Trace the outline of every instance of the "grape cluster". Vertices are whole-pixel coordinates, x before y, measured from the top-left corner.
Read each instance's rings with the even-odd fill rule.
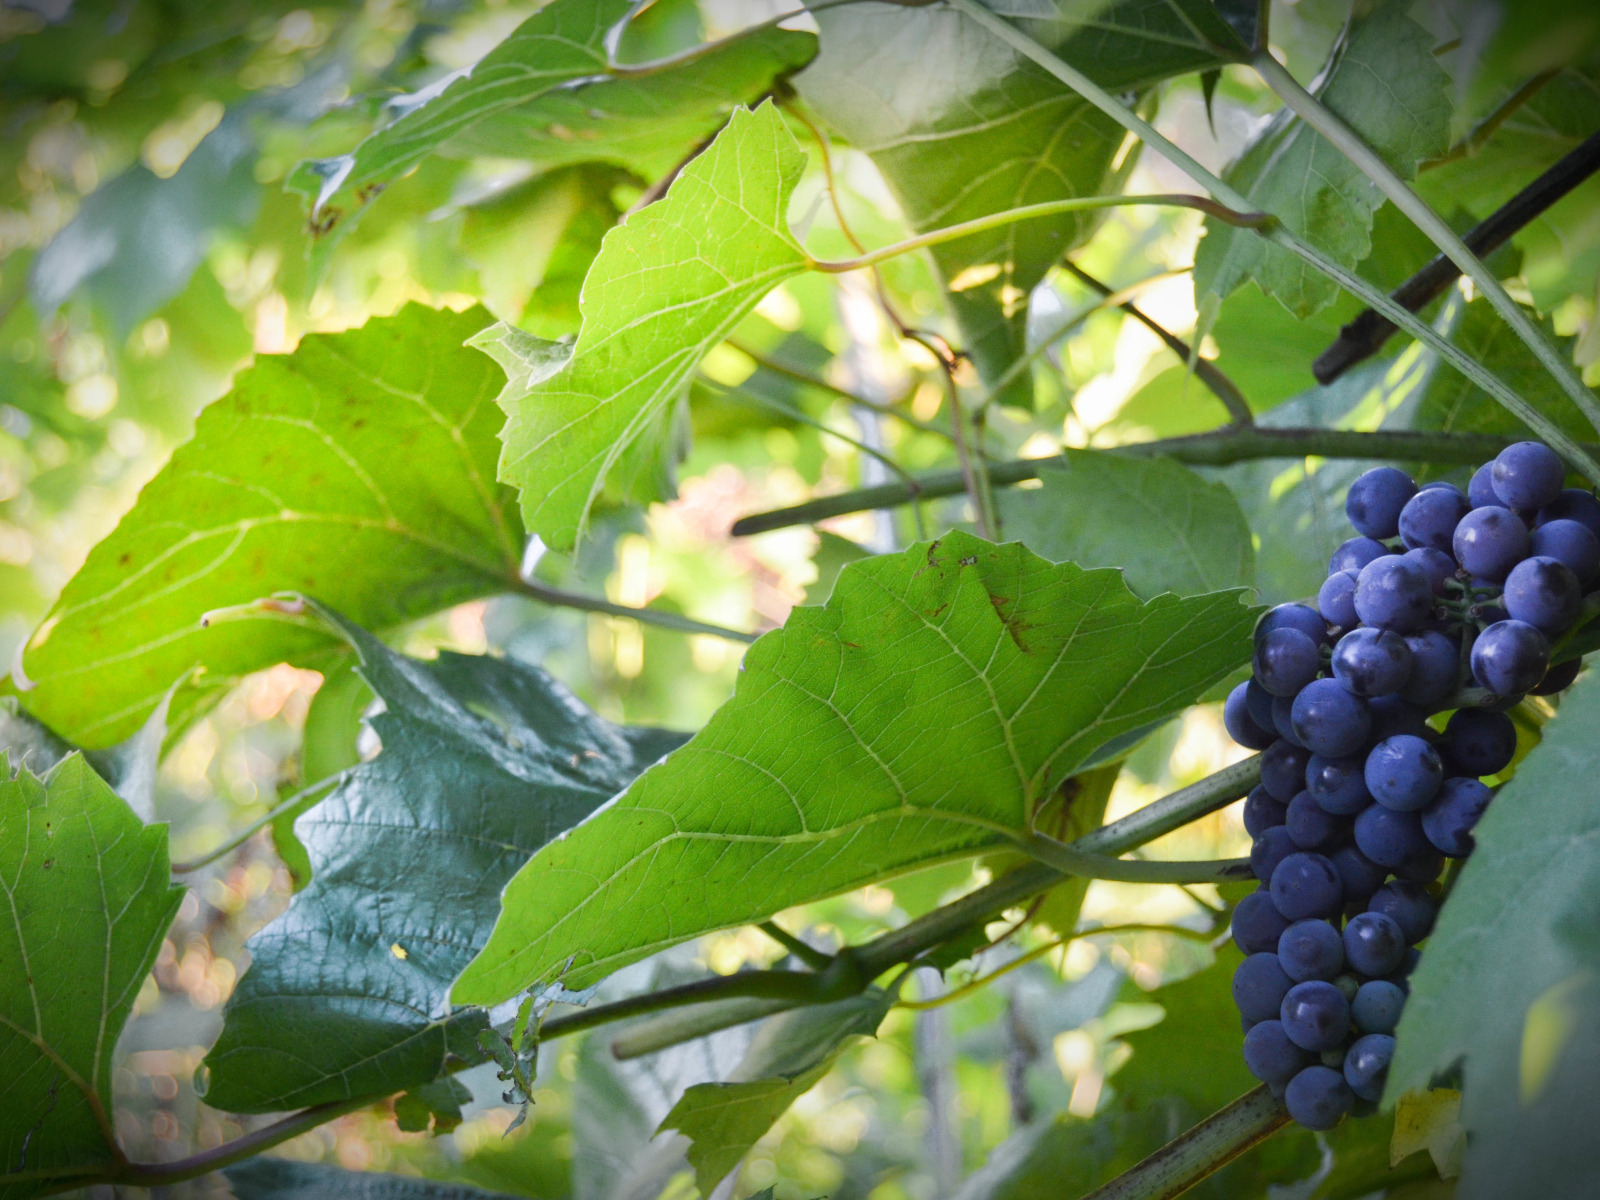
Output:
[[[1497,775],[1512,762],[1517,736],[1506,711],[1526,694],[1553,695],[1574,681],[1578,660],[1551,665],[1551,642],[1573,626],[1600,574],[1600,500],[1587,491],[1563,488],[1566,467],[1544,444],[1514,444],[1476,472],[1466,492],[1446,482],[1422,486],[1392,466],[1369,470],[1352,484],[1345,509],[1357,533],[1335,551],[1315,606],[1288,603],[1268,611],[1256,629],[1252,677],[1228,696],[1223,717],[1233,740],[1261,753],[1261,782],[1243,803],[1253,868],[1261,886],[1234,910],[1232,936],[1246,956],[1232,983],[1243,1021],[1245,1065],[1283,1099],[1297,1122],[1318,1131],[1374,1110],[1382,1093],[1410,976],[1435,917],[1445,860],[1470,854],[1473,828],[1493,797],[1481,777]],[[1457,707],[1460,688],[1483,688],[1477,707]],[[1440,736],[1426,718],[1454,708]]]

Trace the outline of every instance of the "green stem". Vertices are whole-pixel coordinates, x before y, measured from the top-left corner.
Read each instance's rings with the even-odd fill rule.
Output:
[[[1465,274],[1470,277],[1509,326],[1580,409],[1596,430],[1600,432],[1600,400],[1585,386],[1573,368],[1504,289],[1497,277],[1461,240],[1452,228],[1344,121],[1310,94],[1271,54],[1263,50],[1252,57],[1252,64],[1265,82],[1296,115],[1340,151]],[[1580,451],[1578,458],[1568,460],[1598,483],[1594,461]]]
[[[1249,858],[1198,861],[1127,860],[1084,852],[1072,846],[1036,832],[1015,839],[1019,848],[1037,860],[1051,866],[1063,875],[1130,883],[1167,884],[1217,883],[1251,878],[1251,867]]]
[[[834,956],[813,947],[797,936],[790,933],[777,924],[775,919],[759,923],[758,928],[814,970],[823,970],[832,964]]]
[[[1233,210],[1207,197],[1179,194],[1128,195],[1122,194],[1073,198],[1021,206],[924,233],[847,260],[812,260],[809,268],[828,273],[844,273],[872,266],[900,255],[1022,221],[1049,216],[1115,207],[1152,205],[1196,209],[1228,224],[1246,228],[1265,228],[1277,220],[1265,213]]]
[[[347,769],[300,789],[249,826],[213,850],[196,859],[173,864],[170,869],[173,874],[186,874],[202,868],[232,852],[241,846],[260,830],[282,817],[309,805],[310,801],[318,792],[337,785],[350,773]]]
[[[754,642],[759,636],[699,621],[673,613],[655,609],[637,608],[562,590],[534,581],[517,577],[512,582],[509,590],[542,603],[587,612],[630,618],[643,624],[690,634],[702,634],[745,644]]]
[[[620,1061],[636,1058],[800,1006],[800,1001],[739,998],[704,1004],[663,1014],[653,1019],[639,1022],[616,1037],[611,1044],[612,1056]]]
[[[951,437],[947,431],[900,410],[893,405],[880,402],[832,384],[822,378],[782,363],[756,351],[734,338],[727,338],[724,343],[753,362],[762,369],[800,384],[826,392],[849,403],[873,410],[897,420],[911,427],[947,440]]]

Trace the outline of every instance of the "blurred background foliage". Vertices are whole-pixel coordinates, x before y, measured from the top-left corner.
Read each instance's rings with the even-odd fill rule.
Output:
[[[473,302],[544,337],[575,333],[580,282],[603,233],[661,184],[677,154],[563,151],[534,162],[499,156],[488,134],[448,144],[386,190],[355,228],[321,239],[286,179],[300,161],[346,153],[404,97],[478,60],[538,6],[497,0],[385,0],[306,6],[298,0],[5,0],[0,16],[0,650],[8,663],[86,555],[251,356],[289,352],[307,332],[347,329],[413,300],[460,309]],[[766,1136],[736,1179],[739,1196],[776,1184],[778,1200],[1043,1197],[1077,1164],[1119,1154],[1115,1122],[1155,1122],[1157,1139],[1242,1089],[1231,1016],[1200,997],[1180,1030],[1166,992],[1212,959],[1205,940],[1226,929],[1215,890],[1092,885],[1083,912],[1091,924],[1177,924],[1196,934],[1110,933],[1055,949],[945,1007],[894,1011],[878,1040],[855,1049]],[[607,516],[576,556],[529,556],[543,582],[753,631],[781,624],[792,605],[823,598],[843,563],[915,540],[910,508],[733,540],[735,517],[889,477],[874,451],[909,471],[950,463],[945,389],[932,354],[897,335],[887,311],[960,342],[950,298],[928,259],[888,262],[880,278],[807,276],[776,290],[705,364],[690,393],[692,440],[674,502]],[[615,1062],[605,1032],[555,1046],[542,1058],[533,1119],[512,1134],[490,1067],[464,1076],[475,1100],[453,1132],[403,1132],[387,1111],[353,1114],[280,1148],[286,1157],[459,1180],[540,1200],[688,1196],[691,1177],[650,1135],[677,1095],[738,1055],[740,1031],[638,1061]],[[191,1080],[246,959],[242,942],[288,903],[298,865],[265,834],[197,876],[121,1046],[117,1127],[133,1157],[163,1160],[234,1137],[251,1122],[207,1109]],[[997,394],[986,410],[985,451],[996,460],[1210,429],[1226,415],[1153,333],[1056,268],[1026,298],[1031,388]],[[510,654],[545,666],[608,719],[694,730],[729,695],[739,661],[736,645],[511,597],[465,605],[402,631],[400,648]],[[1300,322],[1250,284],[1227,298],[1200,340],[1268,423],[1508,430],[1505,415],[1400,340],[1330,389],[1315,388],[1308,364],[1358,307],[1346,299]],[[1531,73],[1557,67],[1514,29],[1499,43],[1441,49],[1456,100],[1455,152],[1423,170],[1418,187],[1461,228],[1471,225],[1594,130],[1600,90],[1593,62],[1569,63],[1482,140],[1473,133]],[[313,777],[301,736],[322,676],[282,666],[253,677],[189,729],[161,768],[155,806],[179,860],[203,853]],[[1228,583],[1254,583],[1268,603],[1310,594],[1343,527],[1341,490],[1367,464],[1271,461],[1203,472],[1237,499],[1251,534]],[[1599,361],[1600,192],[1593,179],[1518,237],[1496,262],[1595,382]],[[1187,274],[1201,230],[1197,214],[1142,208],[1104,217],[1074,261],[1116,289],[1138,284],[1140,309],[1177,335],[1194,333],[1198,315]],[[840,138],[823,147],[798,116],[792,126],[812,158],[791,213],[817,256],[848,257],[852,234],[872,246],[906,235],[907,221],[878,164]],[[1220,169],[1266,124],[1276,104],[1250,73],[1228,67],[1210,90],[1193,74],[1147,90],[1142,101],[1166,133]],[[1215,707],[1201,706],[1137,749],[1110,798],[1113,816],[1233,761]],[[820,940],[858,940],[983,879],[994,864],[957,864],[786,915]],[[632,23],[621,57],[660,56],[786,10],[778,0],[659,0]],[[1296,1136],[1214,1180],[1215,1195],[1259,1194],[1260,1179],[1311,1179],[1294,1196],[1345,1194],[1309,1135]],[[1274,43],[1301,79],[1319,68],[1349,12],[1339,0],[1274,4]],[[632,970],[730,972],[781,951],[752,929],[721,934]],[[1415,232],[1382,208],[1362,273],[1390,288],[1431,256]],[[1152,852],[1204,859],[1243,853],[1248,842],[1233,810],[1174,834]],[[1050,942],[1043,921],[919,990],[930,998]],[[1007,496],[1014,531],[1060,532],[1050,484]],[[1115,165],[1133,191],[1189,190],[1173,168],[1123,148]],[[1468,338],[1484,306],[1459,288],[1429,315]],[[1413,13],[1447,45],[1466,5],[1422,5]],[[929,530],[971,521],[963,499],[924,504]],[[366,696],[323,697],[350,730]],[[1512,371],[1516,349],[1485,337],[1484,361]],[[957,380],[975,396],[986,389],[965,363]],[[1042,342],[1068,316],[1079,320],[1059,342]],[[885,420],[853,395],[912,418]],[[187,1189],[221,1194],[220,1176]]]

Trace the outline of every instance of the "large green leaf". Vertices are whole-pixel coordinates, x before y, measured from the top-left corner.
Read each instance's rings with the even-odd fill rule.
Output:
[[[360,653],[362,675],[387,708],[371,720],[384,748],[294,826],[309,856],[313,880],[284,914],[250,940],[252,962],[229,1001],[225,1027],[209,1057],[208,1104],[234,1111],[272,1111],[367,1093],[387,1093],[434,1079],[447,1052],[477,1058],[472,1038],[485,1021],[481,1011],[451,1009],[448,986],[489,936],[503,885],[536,850],[587,816],[651,762],[686,739],[668,731],[620,728],[594,715],[544,672],[509,659],[449,654],[427,663],[398,655],[350,622],[326,613]]]
[[[1092,451],[1066,450],[1063,467],[1040,470],[1041,488],[1005,492],[1001,505],[1006,529],[1042,556],[1087,567],[1121,567],[1130,590],[1143,598],[1171,591],[1186,596],[1254,584],[1254,555],[1250,527],[1227,486],[1208,481],[1181,464],[1168,459],[1128,459]]]
[[[1098,746],[1182,708],[1244,659],[1252,615],[1236,592],[1138,602],[1115,572],[1050,564],[1016,543],[998,547],[961,532],[844,568],[825,607],[803,607],[749,650],[735,694],[691,742],[565,839],[544,848],[507,887],[501,918],[485,950],[452,989],[458,1003],[495,1003],[571,962],[572,986],[580,986],[661,947],[922,866],[999,846]]]
[[[795,81],[803,97],[839,133],[875,160],[914,230],[923,231],[1033,203],[1115,191],[1135,157],[1116,162],[1125,137],[1120,127],[1052,76],[956,12],[940,8],[864,4],[829,8],[815,14],[821,33],[819,56]],[[1214,67],[1223,60],[1216,46],[1235,46],[1233,35],[1210,4],[1191,0],[1076,0],[1061,5],[993,5],[1073,65],[1115,92],[1135,91],[1178,74]],[[1014,224],[941,245],[933,253],[966,344],[986,381],[994,381],[1024,350],[1028,295],[1054,262],[1085,240],[1098,221],[1092,214],[1071,214]],[[1007,397],[1016,403],[1027,400],[1026,374]]]
[[[307,336],[293,355],[263,357],[238,377],[230,393],[200,413],[193,439],[179,448],[112,534],[97,545],[24,650],[21,666],[35,687],[23,697],[28,709],[72,742],[95,747],[118,741],[139,727],[177,678],[199,665],[204,676],[174,700],[171,722],[178,729],[199,704],[242,675],[286,660],[315,667],[343,643],[319,626],[268,617],[200,626],[203,614],[289,589],[317,595],[364,626],[382,629],[506,587],[516,576],[523,540],[511,495],[494,481],[500,371],[462,342],[491,320],[480,308],[457,313],[410,306],[344,334]]]
[[[0,1109],[0,1197],[12,1200],[33,1194],[43,1184],[6,1180],[8,1174],[111,1165],[120,1154],[111,1122],[112,1062],[116,1042],[182,898],[184,889],[170,885],[165,828],[145,825],[79,755],[68,757],[42,780],[23,768],[14,778],[8,758],[0,754],[0,890],[7,919],[0,921],[0,1075],[5,1103]]]
[[[1407,17],[1403,5],[1383,3],[1369,15],[1354,20],[1321,76],[1317,98],[1350,126],[1405,179],[1415,176],[1417,163],[1442,154],[1448,145],[1451,106],[1447,93],[1448,77],[1432,55],[1433,37]],[[1251,199],[1256,208],[1276,215],[1290,229],[1345,266],[1352,267],[1370,253],[1373,213],[1383,200],[1370,182],[1341,152],[1285,109],[1275,116],[1225,174],[1227,181]],[[1249,278],[1298,316],[1308,316],[1332,302],[1338,294],[1337,285],[1285,250],[1252,232],[1209,220],[1196,256],[1194,277],[1197,296],[1225,297]]]
[[[512,1196],[455,1183],[446,1183],[415,1177],[346,1170],[332,1164],[312,1163],[272,1157],[257,1157],[225,1168],[229,1187],[237,1200],[515,1200]]]
[[[1427,1087],[1436,1076],[1459,1069],[1464,1075],[1462,1120],[1471,1135],[1461,1196],[1510,1200],[1591,1196],[1597,1165],[1591,1118],[1600,1102],[1600,900],[1600,811],[1592,801],[1600,759],[1600,678],[1591,672],[1566,697],[1540,744],[1496,798],[1476,830],[1477,847],[1458,878],[1423,954],[1401,1025],[1386,1098]]]
[[[525,385],[514,379],[498,400],[507,413],[499,478],[520,488],[523,515],[529,529],[557,549],[571,549],[582,536],[593,507],[608,487],[636,500],[658,497],[672,410],[701,359],[774,285],[804,269],[809,259],[789,231],[786,207],[806,161],[773,104],[737,112],[707,151],[684,169],[665,196],[607,235],[585,281],[581,303],[582,325],[574,347],[541,344],[523,334],[518,356],[536,361]]]

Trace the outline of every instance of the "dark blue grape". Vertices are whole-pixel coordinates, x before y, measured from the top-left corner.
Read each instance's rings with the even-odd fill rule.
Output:
[[[1422,831],[1419,813],[1398,811],[1375,803],[1356,817],[1353,835],[1357,846],[1366,857],[1381,866],[1396,870],[1404,865],[1408,860],[1427,853],[1432,848]]]
[[[1374,863],[1354,845],[1347,845],[1335,850],[1329,857],[1340,877],[1343,901],[1346,906],[1366,904],[1371,896],[1382,886],[1388,875],[1388,869]]]
[[[1409,995],[1409,985],[1405,982],[1415,971],[1420,964],[1421,958],[1420,950],[1414,947],[1408,952],[1405,962],[1395,976],[1395,982],[1406,988]]]
[[[1563,691],[1574,682],[1582,666],[1581,659],[1575,658],[1550,666],[1538,685],[1530,690],[1529,694],[1541,696],[1553,695]]]
[[[1556,559],[1569,568],[1583,587],[1591,586],[1600,574],[1600,539],[1587,527],[1575,521],[1564,519],[1551,521],[1534,529],[1529,540],[1533,555]]]
[[[1404,701],[1398,696],[1373,697],[1367,702],[1371,719],[1369,743],[1374,744],[1387,738],[1404,734],[1423,738],[1431,741],[1434,735],[1426,723],[1426,714],[1420,709]]]
[[[1446,755],[1454,773],[1475,777],[1497,774],[1512,762],[1516,748],[1516,727],[1511,718],[1504,713],[1477,709],[1460,709],[1452,716],[1446,726],[1444,744]]]
[[[1256,625],[1254,636],[1257,642],[1275,630],[1285,628],[1296,629],[1319,644],[1327,639],[1326,625],[1321,615],[1311,606],[1295,603],[1284,603],[1276,606],[1263,615]]]
[[[1447,780],[1434,801],[1422,814],[1422,827],[1430,842],[1443,854],[1458,858],[1468,856],[1474,847],[1472,831],[1493,797],[1490,789],[1476,778],[1457,777]]]
[[[1364,780],[1364,757],[1334,758],[1311,756],[1305,772],[1306,789],[1317,804],[1328,812],[1336,815],[1353,816],[1372,802]]]
[[[1532,556],[1519,563],[1510,571],[1505,583],[1502,602],[1510,618],[1533,626],[1549,636],[1558,636],[1571,627],[1582,610],[1583,590],[1576,574],[1564,563],[1547,556]]]
[[[1245,682],[1245,699],[1248,712],[1257,725],[1266,730],[1274,729],[1272,714],[1273,696],[1252,679]]]
[[[1409,680],[1412,668],[1411,650],[1403,637],[1386,629],[1356,628],[1344,635],[1333,649],[1332,670],[1334,677],[1356,696],[1372,697],[1397,693]]]
[[[1270,1019],[1255,1024],[1244,1038],[1243,1053],[1246,1067],[1253,1076],[1264,1083],[1286,1083],[1311,1062],[1311,1056],[1288,1039],[1279,1020]]]
[[[1315,1131],[1331,1130],[1351,1112],[1356,1099],[1340,1071],[1316,1063],[1301,1070],[1289,1083],[1282,1098],[1292,1118],[1303,1127]]]
[[[1468,498],[1473,508],[1492,506],[1503,506],[1503,502],[1495,491],[1492,483],[1493,461],[1480,466],[1471,478],[1467,491]]]
[[[1254,840],[1250,857],[1253,872],[1262,883],[1270,883],[1279,865],[1297,850],[1285,827],[1280,825],[1268,828]]]
[[[1491,478],[1493,489],[1507,507],[1522,510],[1535,510],[1553,503],[1561,496],[1566,467],[1558,455],[1542,443],[1526,441],[1511,445],[1497,455],[1492,464]]]
[[[1407,550],[1402,557],[1420,567],[1428,579],[1434,597],[1444,597],[1448,592],[1447,583],[1456,577],[1459,567],[1449,552],[1426,547]]]
[[[1277,800],[1263,787],[1257,786],[1247,796],[1242,808],[1242,818],[1246,831],[1252,839],[1258,838],[1268,829],[1286,825],[1287,806]]]
[[[1319,674],[1322,663],[1318,644],[1297,629],[1279,627],[1256,640],[1252,667],[1255,680],[1267,691],[1275,696],[1294,696]]]
[[[1275,799],[1287,805],[1305,786],[1305,772],[1311,756],[1308,751],[1284,739],[1264,750],[1261,760],[1261,784]]]
[[[1339,931],[1326,920],[1311,919],[1290,924],[1281,936],[1276,949],[1281,967],[1291,980],[1302,982],[1310,980],[1334,980],[1344,968],[1345,953]]]
[[[1317,1053],[1335,1048],[1344,1040],[1349,1029],[1350,1012],[1349,1003],[1340,989],[1330,982],[1314,980],[1295,984],[1283,996],[1279,1017],[1290,1040],[1304,1049]]]
[[[1427,575],[1419,565],[1401,555],[1387,555],[1368,564],[1359,574],[1355,598],[1356,611],[1365,625],[1402,634],[1411,632],[1421,627],[1432,614],[1434,603],[1432,586]]]
[[[1367,1034],[1356,1041],[1350,1048],[1345,1060],[1343,1069],[1344,1077],[1353,1092],[1362,1099],[1375,1102],[1381,1100],[1395,1046],[1395,1038],[1385,1034]]]
[[[1374,539],[1392,538],[1397,534],[1400,512],[1417,493],[1417,485],[1413,479],[1397,468],[1385,466],[1370,469],[1357,478],[1349,489],[1346,502],[1346,513],[1353,527],[1361,534]]]
[[[1394,869],[1394,873],[1400,880],[1422,885],[1431,884],[1442,876],[1446,858],[1429,843],[1423,849],[1412,855]]]
[[[1350,629],[1358,624],[1359,618],[1354,605],[1354,597],[1357,575],[1351,571],[1341,571],[1330,575],[1319,590],[1317,607],[1328,623],[1343,629]]]
[[[1389,980],[1371,980],[1361,985],[1351,1006],[1353,1022],[1358,1030],[1365,1034],[1390,1034],[1396,1029],[1406,998],[1404,990]]]
[[[1473,644],[1470,659],[1472,674],[1479,685],[1500,696],[1521,695],[1538,684],[1549,666],[1550,650],[1548,639],[1534,626],[1518,620],[1503,620],[1491,625],[1481,633]]]
[[[1350,826],[1349,818],[1335,816],[1319,806],[1307,791],[1301,791],[1289,805],[1286,811],[1284,824],[1291,838],[1300,849],[1321,850],[1336,846],[1348,837]]]
[[[1246,955],[1262,952],[1275,952],[1283,932],[1289,927],[1289,923],[1277,910],[1265,886],[1245,896],[1235,908],[1231,919],[1233,940]]]
[[[1232,982],[1232,994],[1236,1006],[1244,1017],[1252,1021],[1262,1021],[1278,1018],[1283,1001],[1292,985],[1274,953],[1261,952],[1249,955],[1236,969]]]
[[[1272,697],[1272,713],[1273,727],[1283,741],[1296,748],[1305,749],[1293,728],[1292,715],[1293,697]]]
[[[1382,913],[1367,911],[1354,916],[1346,926],[1343,936],[1344,953],[1353,971],[1371,977],[1387,976],[1401,965],[1408,947],[1401,926],[1392,918]]]
[[[1343,885],[1338,873],[1329,859],[1318,853],[1296,851],[1285,856],[1277,863],[1271,875],[1270,888],[1273,901],[1281,914],[1292,922],[1314,917],[1332,917],[1339,913],[1343,904]]]
[[[1529,555],[1531,543],[1527,527],[1518,515],[1505,507],[1490,506],[1474,509],[1463,518],[1456,528],[1452,543],[1453,555],[1473,579],[1496,583],[1503,581],[1513,566]]]
[[[1344,571],[1358,572],[1375,559],[1392,553],[1384,544],[1368,537],[1356,537],[1343,542],[1335,551],[1330,559],[1328,574],[1332,575]]]
[[[1367,756],[1364,773],[1367,788],[1378,803],[1399,811],[1416,811],[1426,807],[1438,791],[1444,777],[1443,762],[1434,747],[1422,738],[1402,733],[1388,738],[1374,746]]]
[[[1430,709],[1454,694],[1459,684],[1461,665],[1461,649],[1457,641],[1437,631],[1429,630],[1406,636],[1406,643],[1412,654],[1412,672],[1409,680],[1400,693],[1401,700],[1411,704]]]
[[[1371,716],[1365,702],[1348,691],[1337,680],[1319,679],[1311,682],[1294,698],[1291,711],[1291,725],[1297,740],[1313,753],[1332,758],[1354,754],[1364,744],[1371,729]]]
[[[1375,892],[1368,904],[1368,911],[1382,913],[1395,920],[1400,927],[1407,943],[1414,944],[1426,938],[1431,931],[1438,909],[1437,901],[1421,885],[1401,880],[1387,882]]]
[[[1238,744],[1252,750],[1262,750],[1276,741],[1276,733],[1260,727],[1249,712],[1246,693],[1249,683],[1241,683],[1231,691],[1225,702],[1223,713],[1224,725],[1230,737]]]
[[[1600,501],[1589,491],[1579,488],[1570,488],[1564,490],[1552,503],[1541,508],[1535,519],[1536,527],[1558,520],[1574,520],[1586,527],[1600,540]]]
[[[1402,542],[1408,549],[1427,548],[1449,552],[1456,526],[1472,507],[1467,497],[1454,487],[1447,486],[1438,488],[1431,487],[1417,493],[1406,505],[1399,516],[1398,529]]]

